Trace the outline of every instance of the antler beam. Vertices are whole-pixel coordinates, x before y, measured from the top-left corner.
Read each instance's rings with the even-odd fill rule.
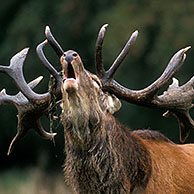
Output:
[[[140,90],[131,90],[120,85],[114,80],[110,80],[110,81],[105,83],[104,87],[108,89],[108,90],[116,95],[120,98],[129,102],[146,106],[154,106],[160,108],[162,108],[163,105],[160,104],[155,101],[154,97],[161,88],[169,81],[180,68],[183,64],[184,61],[186,57],[186,56],[185,52],[191,47],[186,47],[188,48],[182,49],[175,54],[170,61],[168,65],[160,77],[154,82],[149,86],[144,89]]]

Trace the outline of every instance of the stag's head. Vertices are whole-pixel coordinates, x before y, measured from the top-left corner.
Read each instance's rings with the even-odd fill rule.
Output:
[[[119,109],[121,105],[119,100],[115,96],[103,91],[102,86],[101,80],[95,75],[89,72],[85,69],[81,59],[78,53],[74,51],[70,50],[62,55],[60,59],[62,65],[63,73],[63,81],[61,89],[62,93],[62,112],[61,119],[65,129],[67,133],[69,133],[82,143],[86,142],[88,143],[92,135],[97,132],[101,125],[101,121],[104,120],[107,114],[112,114]]]
[[[43,94],[37,94],[32,89],[41,81],[41,77],[27,84],[24,79],[22,69],[28,50],[24,49],[13,57],[10,62],[10,66],[0,66],[0,71],[9,75],[16,84],[20,91],[16,96],[7,95],[5,90],[0,91],[0,104],[13,103],[18,110],[18,131],[9,148],[8,154],[11,152],[13,145],[23,137],[30,128],[34,128],[41,136],[48,139],[52,139],[57,134],[46,132],[42,127],[40,121],[41,116],[48,115],[48,106],[54,94],[56,100],[62,100],[62,110],[61,119],[66,133],[73,137],[76,142],[83,143],[89,142],[94,135],[103,128],[104,122],[110,118],[110,115],[119,109],[121,105],[117,97],[126,101],[144,106],[149,106],[167,110],[166,116],[173,116],[178,119],[180,130],[180,138],[183,142],[187,137],[190,130],[194,128],[194,123],[189,114],[189,109],[194,106],[192,104],[194,93],[193,87],[194,83],[194,77],[182,86],[178,87],[178,80],[174,79],[173,84],[169,86],[168,90],[158,97],[157,92],[172,78],[182,65],[186,57],[185,53],[190,47],[180,50],[173,56],[168,65],[160,77],[148,87],[144,89],[136,91],[125,88],[116,82],[112,77],[128,53],[137,38],[138,32],[136,31],[132,34],[127,43],[119,55],[115,60],[109,70],[105,71],[102,58],[102,48],[105,32],[108,25],[106,23],[101,29],[98,35],[96,46],[96,53],[95,58],[97,75],[91,73],[85,69],[81,59],[78,53],[71,50],[64,52],[61,47],[55,39],[47,26],[45,32],[46,40],[37,46],[37,54],[44,65],[49,71],[56,81],[56,86],[53,90]],[[49,62],[45,56],[42,48],[48,43],[52,46],[60,60],[63,72],[63,78]]]

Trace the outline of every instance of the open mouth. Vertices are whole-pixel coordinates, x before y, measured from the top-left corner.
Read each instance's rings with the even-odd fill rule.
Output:
[[[74,91],[78,89],[77,77],[73,67],[71,63],[67,63],[66,67],[64,69],[64,88],[67,92],[71,91]]]
[[[76,79],[76,77],[73,67],[71,63],[68,63],[65,69],[64,70],[64,79],[67,80],[65,79],[70,79],[71,78]]]
[[[75,73],[73,68],[72,64],[68,63],[67,68],[66,74],[68,75],[66,75],[67,79],[70,78],[76,79]]]

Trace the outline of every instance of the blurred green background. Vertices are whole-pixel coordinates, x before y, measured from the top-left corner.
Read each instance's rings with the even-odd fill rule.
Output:
[[[139,36],[135,45],[115,75],[115,79],[124,85],[132,89],[140,89],[145,87],[155,80],[162,72],[175,52],[182,48],[190,45],[194,47],[194,1],[190,0],[186,1],[178,0],[176,2],[172,0],[155,1],[151,0],[82,0],[57,0],[53,1],[43,0],[10,0],[1,2],[0,13],[0,64],[8,65],[11,57],[25,47],[30,47],[30,51],[24,66],[25,79],[29,82],[40,75],[44,75],[44,80],[36,87],[35,91],[42,93],[47,91],[49,74],[40,62],[35,51],[37,45],[45,39],[44,32],[45,25],[49,25],[55,37],[62,46],[64,50],[72,49],[77,51],[81,56],[85,66],[90,72],[95,72],[94,60],[95,44],[96,39],[99,29],[103,24],[108,23],[109,25],[106,35],[103,50],[103,57],[106,68],[110,66],[125,44],[131,33],[137,29],[139,30]],[[14,107],[7,105],[5,106],[0,106],[0,164],[0,193],[30,194],[47,193],[51,194],[58,193],[72,193],[63,187],[62,165],[65,158],[63,150],[64,145],[63,134],[63,128],[55,122],[54,131],[58,133],[54,142],[47,141],[42,139],[32,131],[16,146],[10,157],[6,156],[9,144],[16,133],[17,119],[16,114],[18,113]],[[177,123],[175,119],[167,119],[162,117],[162,111],[139,107],[123,102],[123,105],[121,109],[115,116],[125,125],[133,129],[147,128],[160,131],[172,140],[179,143],[179,132]],[[194,52],[192,48],[187,54],[187,59],[183,67],[176,75],[182,85],[194,74]],[[1,72],[0,77],[0,90],[6,88],[8,94],[16,94],[18,90],[9,78]],[[60,67],[59,61],[52,49],[48,47],[45,50],[48,58],[59,71]],[[49,121],[43,117],[43,124],[49,131]],[[194,142],[194,133],[192,131],[187,142]],[[27,186],[29,189],[25,190]]]

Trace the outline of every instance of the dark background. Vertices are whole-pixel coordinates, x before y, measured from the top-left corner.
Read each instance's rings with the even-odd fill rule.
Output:
[[[40,93],[46,92],[47,88],[49,75],[47,71],[43,66],[36,55],[35,49],[37,45],[45,39],[44,32],[45,25],[49,25],[55,37],[65,50],[72,49],[78,51],[86,67],[90,72],[95,72],[94,59],[95,43],[98,32],[101,26],[106,23],[109,24],[103,48],[103,59],[107,69],[110,66],[125,44],[131,33],[137,29],[139,30],[139,35],[135,45],[115,75],[115,79],[124,85],[132,89],[140,89],[145,87],[154,81],[162,72],[175,52],[189,45],[194,46],[194,1],[190,0],[186,1],[177,0],[176,2],[172,0],[155,1],[149,0],[122,0],[118,1],[114,0],[88,0],[84,1],[76,0],[57,0],[53,1],[39,0],[10,0],[1,2],[0,11],[0,64],[8,65],[11,57],[25,47],[30,47],[30,51],[24,66],[24,71],[25,77],[28,82],[34,79],[40,75],[44,75],[44,79],[35,90]],[[59,134],[55,139],[55,143],[41,139],[33,130],[16,146],[10,157],[6,156],[9,145],[16,132],[17,120],[17,111],[13,106],[0,106],[0,172],[12,168],[22,168],[32,166],[43,166],[46,171],[61,171],[64,158],[65,158],[63,151],[64,144],[63,135],[63,128],[60,126],[52,129]],[[121,110],[115,115],[121,123],[133,129],[146,128],[160,131],[172,140],[179,143],[179,132],[177,123],[175,119],[167,119],[162,117],[163,112],[159,110],[153,110],[136,106],[123,102]],[[194,74],[194,52],[192,48],[187,54],[187,59],[182,68],[176,75],[182,85]],[[1,73],[0,76],[0,90],[6,88],[8,94],[16,94],[18,91],[14,84],[7,76]],[[46,51],[46,55],[55,67],[60,71],[60,65],[58,59],[52,49],[47,46]],[[44,126],[49,130],[49,121],[43,117]],[[194,133],[192,131],[187,142],[194,142]]]

